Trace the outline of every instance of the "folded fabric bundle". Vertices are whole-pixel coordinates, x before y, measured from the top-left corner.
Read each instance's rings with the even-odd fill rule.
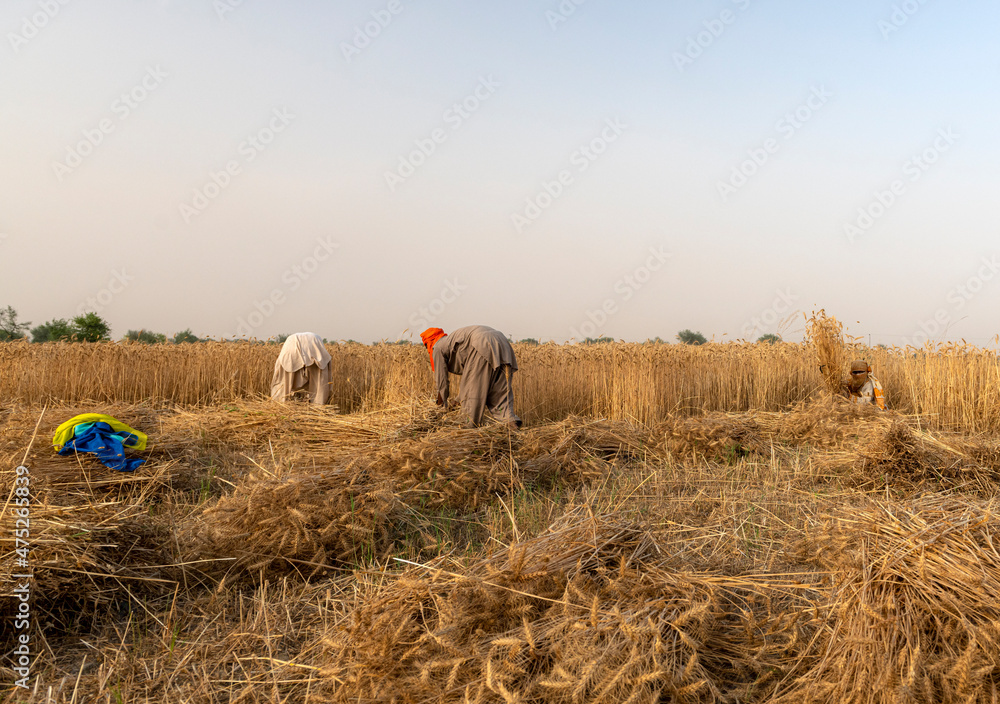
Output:
[[[127,448],[141,450],[146,449],[147,435],[133,429],[110,416],[99,414],[83,414],[73,418],[59,426],[53,439],[53,445],[60,455],[65,455],[75,451],[93,454],[108,467],[120,471],[133,471],[146,460],[137,458],[126,458],[123,451]]]
[[[145,434],[121,422],[109,415],[93,413],[87,413],[75,416],[60,425],[57,429],[53,438],[53,444],[56,450],[60,451],[65,443],[74,437],[76,425],[101,422],[108,424],[115,432],[122,432],[133,435],[135,439],[127,445],[130,449],[145,450],[148,437]]]

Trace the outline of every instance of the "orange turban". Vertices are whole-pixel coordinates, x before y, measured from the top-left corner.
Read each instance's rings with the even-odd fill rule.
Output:
[[[422,333],[421,334],[421,340],[429,352],[432,371],[434,371],[433,349],[436,342],[447,335],[441,328],[429,328]]]

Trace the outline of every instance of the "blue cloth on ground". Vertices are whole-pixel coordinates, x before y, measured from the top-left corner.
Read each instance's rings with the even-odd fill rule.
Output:
[[[132,472],[146,460],[138,458],[125,458],[124,453],[124,445],[135,438],[134,434],[123,432],[116,432],[109,424],[102,422],[79,424],[74,428],[75,436],[67,442],[59,452],[62,456],[74,451],[94,454],[107,467],[120,471]]]

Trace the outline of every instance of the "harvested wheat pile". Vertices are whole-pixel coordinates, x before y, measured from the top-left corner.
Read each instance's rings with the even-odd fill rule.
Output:
[[[517,432],[504,425],[497,424],[476,428],[463,428],[454,423],[448,423],[420,437],[401,440],[352,463],[354,467],[390,483],[408,502],[430,507],[445,506],[475,511],[498,493],[505,493],[528,484],[558,479],[571,484],[582,483],[602,477],[615,461],[639,458],[645,452],[646,436],[642,431],[622,422],[600,421],[571,417],[561,422]]]
[[[898,478],[904,478],[918,481],[927,478],[932,472],[938,476],[946,474],[953,475],[960,464],[961,458],[958,454],[946,459],[944,452],[925,443],[914,431],[903,422],[897,420],[877,429],[859,443],[857,451],[858,456],[856,467],[858,474],[864,477],[883,474]]]
[[[456,573],[437,566],[410,570],[354,612],[346,629],[327,640],[324,656],[331,663],[320,672],[330,702],[512,702],[516,701],[581,702],[736,701],[754,687],[759,691],[775,686],[769,680],[795,666],[797,653],[812,629],[801,609],[786,608],[795,598],[764,582],[672,573],[657,567],[657,546],[650,533],[609,516],[587,518],[578,513],[567,517],[548,533]]]
[[[378,443],[382,432],[381,415],[347,416],[338,415],[334,407],[295,403],[281,404],[270,401],[241,401],[214,407],[178,408],[163,417],[160,432],[161,441],[179,449],[189,445],[246,452],[264,447],[272,454],[290,452],[327,461],[348,456]]]
[[[872,428],[884,426],[887,418],[898,417],[891,412],[880,411],[871,405],[853,404],[843,397],[825,395],[797,404],[786,413],[766,413],[758,415],[758,422],[762,430],[779,442],[791,445],[807,445],[820,448],[835,448],[854,441],[859,437],[869,433]]]
[[[858,443],[853,464],[853,478],[862,485],[878,482],[907,483],[917,486],[933,483],[962,488],[986,496],[995,496],[1000,478],[1000,468],[997,464],[997,442],[989,438],[968,438],[942,433],[934,436],[899,419],[895,419],[871,430],[868,436]]]
[[[679,459],[691,459],[700,458],[728,462],[750,455],[768,455],[772,445],[762,434],[756,419],[752,416],[711,413],[703,416],[689,417],[673,417],[657,429],[663,440],[662,448],[667,453]]]
[[[373,462],[363,465],[377,476],[390,478],[403,488],[425,494],[421,499],[429,504],[477,509],[484,501],[502,490],[507,492],[525,485],[558,480],[570,484],[579,484],[603,477],[614,463],[636,460],[644,456],[649,441],[645,432],[627,423],[571,417],[562,421],[517,432],[504,425],[495,425],[474,429],[444,427],[415,440],[406,441],[377,454]]]
[[[273,569],[292,570],[311,576],[337,564],[358,562],[384,552],[391,541],[391,526],[403,506],[390,487],[374,481],[366,474],[347,467],[319,474],[281,478],[253,475],[240,483],[232,494],[221,499],[179,530],[179,539],[189,561],[215,561],[213,571],[258,573]]]
[[[404,440],[322,471],[293,471],[280,478],[256,473],[240,481],[231,495],[222,498],[182,531],[181,541],[190,560],[218,560],[215,568],[237,573],[292,568],[309,576],[325,568],[386,555],[405,531],[416,537],[426,533],[420,511],[442,507],[472,512],[480,510],[496,496],[539,481],[559,478],[562,482],[579,483],[602,477],[618,456],[636,456],[642,449],[643,435],[623,423],[571,419],[521,435],[499,424],[469,430],[449,423],[424,436]]]
[[[934,495],[902,505],[887,504],[846,511],[815,526],[809,537],[796,545],[800,554],[834,575],[839,580],[832,598],[832,623],[817,649],[818,662],[776,701],[785,702],[884,704],[899,702],[995,702],[1000,692],[1000,556],[995,544],[1000,525],[997,503]]]
[[[853,404],[838,396],[823,395],[797,404],[786,413],[762,412],[750,414],[712,413],[696,416],[671,416],[667,422],[656,427],[656,433],[663,438],[663,450],[678,458],[689,459],[700,457],[721,462],[752,455],[769,456],[774,448],[804,446],[823,448],[840,448],[885,425],[889,416],[872,407]]]
[[[480,428],[462,428],[455,425],[447,425],[418,438],[406,439],[379,450],[351,463],[351,471],[362,471],[389,483],[407,502],[432,507],[444,506],[477,509],[495,493],[508,491],[523,479],[513,462],[512,449],[519,444],[519,437],[503,426],[493,425]]]
[[[533,459],[545,457],[554,460],[565,469],[572,470],[582,458],[596,458],[608,460],[643,460],[652,448],[653,437],[643,428],[626,422],[571,416],[562,421],[526,429],[521,434],[521,455]]]

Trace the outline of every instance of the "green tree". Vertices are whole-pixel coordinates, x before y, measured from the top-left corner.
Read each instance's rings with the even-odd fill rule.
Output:
[[[94,312],[90,312],[73,318],[74,337],[79,341],[92,342],[109,341],[110,327],[106,321]]]
[[[692,331],[688,328],[677,333],[677,338],[682,344],[697,345],[705,344],[707,341],[705,337],[699,332]]]
[[[139,330],[128,330],[123,339],[125,341],[130,341],[148,344],[166,343],[166,336],[161,333],[156,333],[143,329]]]
[[[0,342],[12,341],[14,340],[23,339],[30,326],[30,323],[20,323],[17,319],[18,315],[15,309],[8,305],[5,309],[0,309]]]
[[[782,342],[782,338],[778,335],[773,333],[768,333],[759,337],[755,342],[762,343],[768,343],[773,344],[777,343]]]
[[[37,343],[56,341],[72,340],[74,333],[74,329],[71,323],[64,319],[54,319],[35,327],[31,331],[32,341]]]
[[[593,338],[587,337],[580,343],[586,345],[613,343],[615,338],[605,336],[597,338]]]
[[[175,344],[190,343],[194,343],[202,341],[198,337],[193,334],[190,328],[189,328],[175,334],[171,340]]]
[[[540,344],[538,340],[534,338],[524,338],[526,339],[519,340],[518,343],[519,344],[531,346],[536,346]]]

